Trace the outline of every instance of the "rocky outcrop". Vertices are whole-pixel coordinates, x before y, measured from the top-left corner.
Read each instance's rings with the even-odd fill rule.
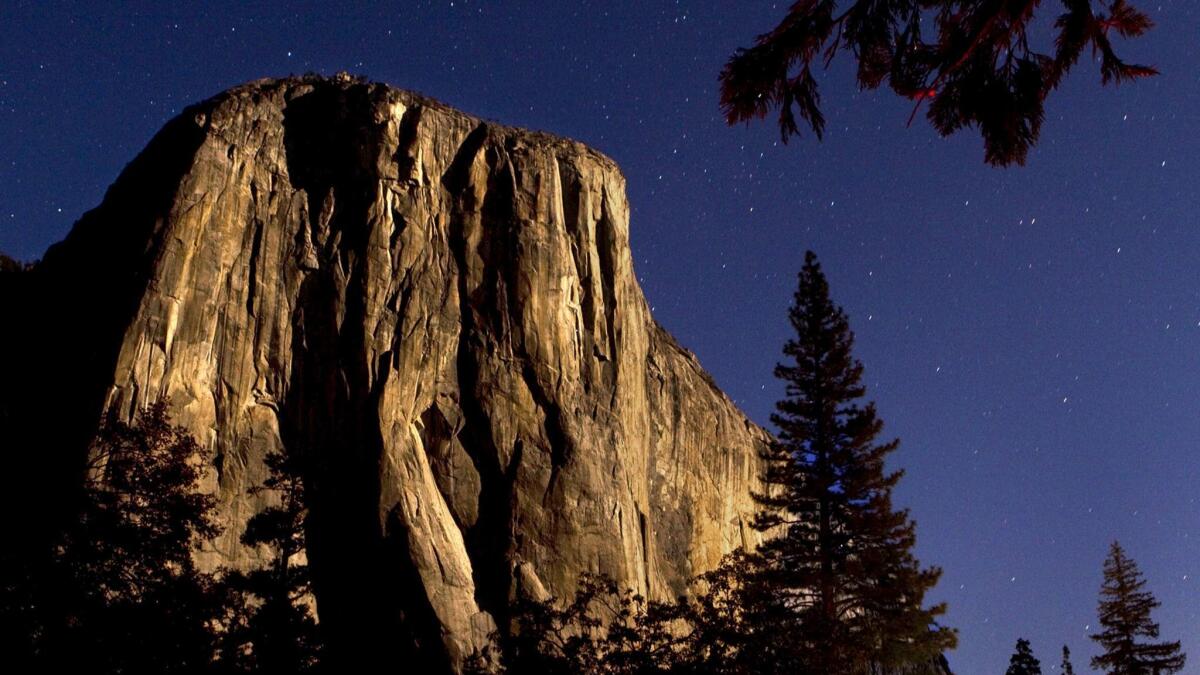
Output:
[[[670,597],[729,550],[755,540],[749,528],[758,446],[766,438],[652,318],[632,270],[624,179],[612,160],[576,142],[481,121],[412,93],[342,77],[256,81],[194,106],[170,123],[37,270],[56,291],[54,339],[87,344],[74,367],[77,403],[95,420],[102,409],[128,419],[149,402],[169,397],[174,420],[191,430],[211,454],[206,488],[217,496],[224,533],[201,557],[208,566],[253,567],[261,554],[238,543],[245,523],[268,498],[250,491],[265,478],[264,457],[273,452],[301,453],[312,468],[310,549],[319,611],[336,649],[371,660],[419,657],[426,664],[454,667],[481,645],[519,592],[569,593],[582,571],[602,572],[651,597]]]

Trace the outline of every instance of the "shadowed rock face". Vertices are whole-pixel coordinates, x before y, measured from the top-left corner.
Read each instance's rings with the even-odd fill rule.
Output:
[[[497,624],[517,593],[569,593],[581,571],[600,571],[650,597],[669,598],[734,547],[755,541],[749,528],[758,446],[766,439],[652,318],[633,274],[624,179],[611,160],[577,142],[486,123],[406,91],[353,81],[308,78],[253,82],[191,108],[166,127],[63,243],[52,249],[37,273],[59,292],[55,332],[90,344],[76,388],[84,426],[104,409],[129,419],[145,403],[169,396],[173,415],[211,451],[207,487],[217,495],[225,534],[201,557],[208,566],[252,567],[261,554],[238,543],[245,521],[265,505],[250,489],[267,476],[263,458],[272,451],[303,454],[312,468],[310,551],[320,615],[336,651],[371,661],[415,658],[425,665],[457,668]]]

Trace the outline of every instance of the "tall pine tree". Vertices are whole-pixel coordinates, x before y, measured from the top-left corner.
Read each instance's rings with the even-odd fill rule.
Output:
[[[1040,662],[1034,657],[1029,642],[1024,639],[1018,639],[1014,653],[1010,659],[1010,665],[1006,671],[1006,675],[1041,675]]]
[[[753,585],[770,588],[779,605],[766,613],[776,620],[788,616],[775,640],[815,672],[830,675],[863,673],[873,666],[889,667],[928,662],[956,644],[956,631],[936,624],[945,606],[923,607],[924,595],[941,576],[938,568],[921,568],[914,556],[915,528],[906,510],[893,510],[891,492],[903,473],[885,471],[884,460],[897,447],[898,441],[877,442],[882,426],[872,403],[863,404],[862,366],[852,355],[853,337],[844,312],[831,301],[827,281],[813,252],[807,252],[789,319],[797,335],[783,346],[788,361],[777,366],[775,374],[786,383],[786,395],[771,418],[779,431],[777,440],[763,453],[765,493],[756,496],[761,506],[754,526],[773,535],[760,549]]]
[[[1160,675],[1178,672],[1184,667],[1186,657],[1180,648],[1180,642],[1149,642],[1140,639],[1155,640],[1159,635],[1159,625],[1150,619],[1150,612],[1160,604],[1149,591],[1144,590],[1145,582],[1135,562],[1127,556],[1118,542],[1114,541],[1104,565],[1104,580],[1100,592],[1099,615],[1102,631],[1091,636],[1104,650],[1103,654],[1092,659],[1091,666],[1116,675]]]

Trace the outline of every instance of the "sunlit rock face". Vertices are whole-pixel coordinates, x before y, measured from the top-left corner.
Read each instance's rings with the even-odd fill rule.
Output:
[[[169,397],[172,415],[209,449],[207,488],[217,496],[224,533],[201,557],[207,566],[253,567],[262,554],[238,543],[246,522],[269,498],[250,490],[265,478],[264,456],[277,451],[307,456],[313,494],[310,548],[320,617],[336,649],[368,659],[413,659],[454,669],[484,641],[518,593],[570,593],[581,571],[603,572],[649,597],[668,598],[733,548],[756,541],[750,527],[759,447],[767,437],[722,394],[692,356],[655,323],[633,273],[624,177],[610,159],[574,141],[484,122],[412,93],[342,77],[256,81],[194,106],[168,125],[62,244],[50,251],[40,273],[88,288],[63,296],[64,312],[77,305],[79,339],[95,339],[76,397],[128,419],[149,402]]]

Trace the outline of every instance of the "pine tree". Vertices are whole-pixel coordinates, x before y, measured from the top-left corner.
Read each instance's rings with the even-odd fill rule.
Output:
[[[1061,670],[1064,675],[1074,675],[1073,666],[1070,659],[1070,650],[1065,644],[1062,649],[1062,657]]]
[[[1091,636],[1104,650],[1103,654],[1092,659],[1091,666],[1116,675],[1157,675],[1179,672],[1184,666],[1186,657],[1180,648],[1180,642],[1144,642],[1140,638],[1156,639],[1159,635],[1159,625],[1150,619],[1151,611],[1161,605],[1149,591],[1144,590],[1146,584],[1135,562],[1127,556],[1118,542],[1114,541],[1104,565],[1104,581],[1100,591],[1099,618],[1102,631]]]
[[[240,594],[235,612],[224,641],[223,660],[227,670],[243,672],[273,672],[297,674],[316,671],[320,665],[322,646],[317,622],[311,611],[311,582],[306,557],[305,521],[307,514],[304,480],[298,462],[280,453],[272,453],[265,458],[270,474],[263,484],[252,489],[253,494],[271,493],[278,498],[278,504],[267,508],[250,519],[241,539],[246,546],[266,546],[272,558],[264,568],[244,573],[230,574],[228,582],[232,589]]]
[[[218,534],[212,497],[199,492],[201,447],[182,428],[171,425],[163,402],[141,413],[136,425],[107,420],[91,447],[87,476],[81,489],[75,518],[41,562],[28,570],[22,595],[23,653],[15,656],[33,672],[190,673],[208,669],[216,652],[215,626],[224,610],[218,579],[196,568],[193,556],[200,544]]]
[[[775,649],[791,650],[795,660],[825,675],[864,672],[874,665],[890,667],[930,661],[957,643],[955,631],[936,624],[946,606],[923,607],[924,595],[941,576],[938,568],[922,569],[913,555],[915,527],[906,510],[893,510],[890,494],[903,472],[885,472],[884,461],[899,441],[876,442],[883,427],[872,403],[863,404],[862,365],[852,357],[853,336],[843,311],[831,302],[827,282],[814,254],[808,251],[788,318],[797,335],[783,347],[790,362],[776,366],[776,375],[786,383],[786,398],[778,402],[772,421],[779,428],[778,439],[763,453],[765,494],[755,495],[761,507],[754,524],[757,529],[776,535],[759,548],[747,592],[764,588],[753,608],[764,623],[776,622]]]
[[[1015,652],[1010,659],[1010,665],[1006,671],[1006,675],[1041,675],[1040,663],[1034,656],[1031,650],[1029,641],[1022,639],[1018,639]]]
[[[1136,37],[1153,27],[1148,17],[1124,0],[1061,0],[1066,11],[1055,20],[1054,48],[1043,54],[1032,48],[1030,38],[1041,33],[1033,25],[1041,0],[1010,2],[986,0],[796,0],[778,26],[757,38],[754,46],[736,51],[721,73],[721,103],[729,124],[761,118],[777,107],[783,141],[798,133],[797,113],[819,138],[825,125],[814,70],[830,63],[839,50],[848,52],[857,63],[858,86],[868,90],[887,84],[895,93],[913,101],[912,119],[927,101],[929,121],[945,136],[966,127],[978,127],[985,141],[985,160],[993,165],[1023,164],[1030,147],[1036,142],[1044,115],[1044,102],[1088,47],[1099,57],[1102,83],[1130,81],[1157,73],[1153,68],[1125,63],[1115,54],[1111,36]]]

